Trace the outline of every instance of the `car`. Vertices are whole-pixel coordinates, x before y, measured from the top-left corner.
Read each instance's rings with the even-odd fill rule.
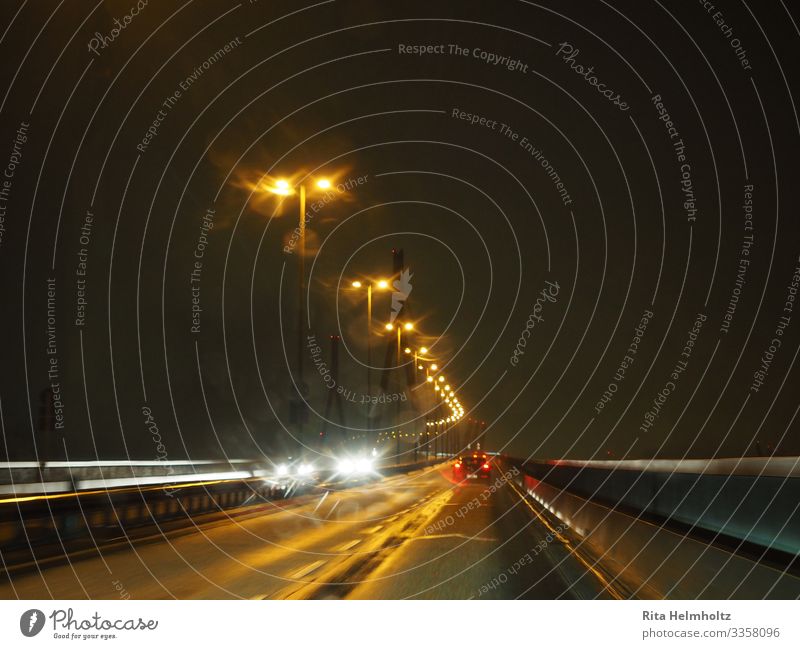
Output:
[[[479,479],[484,478],[488,479],[490,477],[491,469],[487,456],[484,454],[473,453],[472,455],[465,455],[458,458],[453,466],[453,477],[458,480],[469,479]]]

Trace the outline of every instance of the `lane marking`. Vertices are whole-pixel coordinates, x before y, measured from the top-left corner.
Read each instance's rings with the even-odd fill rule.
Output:
[[[367,529],[362,532],[365,534],[373,534],[377,532],[385,527],[381,524],[368,529]]]
[[[325,491],[325,492],[320,499],[314,509],[312,513],[315,513],[325,500],[330,492],[329,491]]]
[[[446,533],[448,534],[426,535],[411,537],[406,540],[430,540],[450,538],[456,538],[465,539],[471,541],[493,542],[497,542],[498,539],[489,537],[471,536],[467,534],[459,533]]]
[[[302,578],[306,576],[320,567],[327,562],[324,560],[318,560],[302,568],[288,577],[290,579],[297,580]]]
[[[339,552],[344,552],[350,549],[361,542],[361,539],[355,539],[341,546],[336,550]]]
[[[326,519],[329,519],[332,514],[341,501],[341,498],[336,500],[336,501],[329,511],[326,516]]]

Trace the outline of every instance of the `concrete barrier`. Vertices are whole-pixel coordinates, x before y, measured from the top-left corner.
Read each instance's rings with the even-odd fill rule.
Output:
[[[800,536],[798,513],[800,481],[791,471],[782,476],[756,467],[726,475],[715,470],[712,460],[702,472],[694,473],[699,467],[657,465],[657,471],[621,463],[587,463],[571,462],[520,462],[524,477],[521,482],[526,491],[553,515],[567,523],[604,569],[639,597],[701,598],[797,598],[800,594],[800,581],[795,564]]]

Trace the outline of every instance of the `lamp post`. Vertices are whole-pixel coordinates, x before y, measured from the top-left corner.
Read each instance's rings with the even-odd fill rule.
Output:
[[[396,329],[396,369],[399,370],[402,366],[402,332],[405,331],[409,332],[414,330],[414,324],[410,322],[400,323],[390,323],[385,324],[385,329],[390,332]],[[399,458],[400,452],[400,432],[398,428],[396,452]],[[398,422],[399,420],[399,411],[400,403],[398,399],[397,403],[397,408]]]
[[[425,370],[426,376],[426,380],[430,380],[430,370],[436,371],[438,367],[434,361],[437,359],[425,357],[429,350],[427,347],[415,348],[406,347],[404,352],[409,355],[413,354],[414,362],[414,372],[415,384],[417,381],[417,377],[418,371]],[[433,363],[426,366],[421,365],[422,362],[429,363]]]
[[[373,324],[372,323],[372,299],[374,287],[380,290],[386,289],[389,284],[387,280],[377,280],[374,285],[371,281],[366,282],[367,294],[367,395],[368,393],[367,405],[366,428],[370,430],[370,411],[372,391],[372,345],[371,341]],[[352,287],[356,289],[361,289],[364,285],[361,281],[357,280],[352,282]]]
[[[268,192],[285,197],[297,193],[299,198],[298,231],[298,267],[299,271],[298,284],[298,320],[297,343],[297,387],[300,394],[301,400],[296,411],[298,438],[302,442],[306,411],[302,403],[308,395],[308,388],[304,380],[304,352],[305,324],[304,320],[305,274],[305,253],[306,197],[307,189],[305,183],[300,183],[296,191],[287,179],[278,179],[271,185],[263,186]],[[325,191],[331,189],[331,183],[328,179],[320,178],[314,182],[313,187]]]

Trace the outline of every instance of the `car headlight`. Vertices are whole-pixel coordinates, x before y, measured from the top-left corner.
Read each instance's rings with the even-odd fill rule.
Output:
[[[367,473],[371,472],[373,468],[373,464],[371,460],[367,458],[359,458],[356,463],[356,469],[361,473]]]
[[[310,474],[313,470],[313,465],[304,463],[299,465],[298,471],[298,475],[303,476]]]
[[[352,461],[348,459],[344,459],[339,461],[338,466],[338,472],[341,474],[347,474],[352,473],[355,467]]]
[[[288,473],[288,469],[286,465],[285,464],[281,464],[276,468],[276,472],[278,476],[286,476]]]

